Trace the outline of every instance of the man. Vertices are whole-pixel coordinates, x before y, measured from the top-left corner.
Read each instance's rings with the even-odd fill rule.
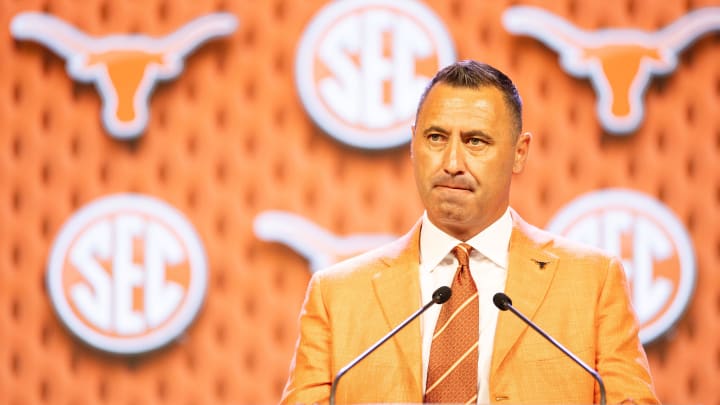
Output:
[[[526,223],[509,206],[510,178],[524,169],[531,140],[530,133],[521,133],[521,100],[510,78],[489,65],[464,60],[442,70],[432,79],[419,104],[410,147],[417,187],[426,212],[408,234],[394,242],[313,275],[300,318],[300,336],[282,403],[327,402],[334,374],[428,301],[438,286],[452,286],[453,296],[442,307],[435,305],[344,376],[337,388],[338,403],[408,402],[499,403],[513,404],[598,403],[600,393],[592,377],[514,316],[498,310],[491,301],[496,292],[505,291],[520,310],[602,375],[610,402],[658,403],[630,302],[627,283],[619,261],[600,252],[551,235]]]

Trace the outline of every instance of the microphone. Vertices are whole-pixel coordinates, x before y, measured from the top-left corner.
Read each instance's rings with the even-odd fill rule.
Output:
[[[598,372],[590,367],[575,355],[558,342],[520,312],[512,306],[512,300],[506,294],[499,292],[494,295],[493,300],[494,304],[501,310],[504,311],[509,310],[537,332],[575,362],[587,372],[592,375],[594,379],[598,382],[600,389],[600,405],[606,405],[606,395],[604,383]]]
[[[338,383],[341,378],[351,369],[401,330],[407,325],[428,309],[435,304],[442,304],[448,301],[451,296],[452,292],[450,288],[446,286],[442,286],[435,291],[432,295],[432,300],[412,314],[404,321],[392,330],[369,348],[349,363],[338,372],[333,381],[331,388],[329,403],[331,405],[335,405],[335,396]]]

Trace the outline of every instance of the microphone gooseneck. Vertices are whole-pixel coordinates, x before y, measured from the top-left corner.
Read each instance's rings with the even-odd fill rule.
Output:
[[[396,334],[411,322],[435,304],[443,304],[451,297],[452,293],[451,289],[446,286],[442,286],[432,293],[432,300],[412,314],[404,321],[379,340],[369,348],[340,370],[336,375],[332,383],[331,388],[329,402],[330,405],[335,405],[335,398],[337,386],[341,377],[343,376],[352,368]]]
[[[500,310],[504,311],[509,310],[537,332],[586,371],[597,381],[600,389],[600,405],[606,405],[606,393],[604,383],[598,372],[590,367],[575,355],[558,342],[520,312],[512,306],[512,300],[505,294],[500,292],[493,295],[493,302]]]

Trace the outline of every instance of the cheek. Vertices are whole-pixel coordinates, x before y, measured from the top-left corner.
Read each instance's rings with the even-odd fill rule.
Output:
[[[427,148],[419,148],[414,151],[414,159],[419,167],[422,167],[425,172],[431,172],[437,169],[437,166],[441,165],[441,154],[436,151],[430,150]]]
[[[428,192],[431,187],[431,180],[433,176],[433,171],[429,165],[429,163],[426,159],[421,156],[416,155],[413,162],[414,171],[414,175],[418,191],[425,193]]]
[[[427,182],[429,175],[428,177],[428,172],[426,166],[423,165],[421,161],[416,160],[414,166],[414,174],[418,185],[421,185]]]
[[[417,173],[423,172],[428,163],[427,160],[427,154],[417,148],[413,148],[411,156],[411,160],[413,167]]]

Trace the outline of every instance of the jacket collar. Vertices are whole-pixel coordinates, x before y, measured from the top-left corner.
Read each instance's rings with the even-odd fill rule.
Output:
[[[530,319],[532,319],[546,296],[557,269],[558,257],[544,248],[553,241],[548,234],[526,223],[515,211],[511,210],[513,221],[513,230],[510,241],[508,273],[505,292],[513,301],[513,306]],[[494,342],[494,346],[491,368],[491,376],[495,374],[510,351],[528,326],[512,314],[505,311],[499,314]]]
[[[420,308],[419,263],[419,238],[422,221],[418,221],[408,233],[393,243],[384,258],[381,267],[374,275],[372,281],[377,300],[383,312],[387,325],[388,331],[394,328]],[[415,402],[422,402],[422,357],[420,319],[416,319],[385,344],[395,344],[412,375],[412,383],[416,384],[408,392],[419,392],[419,397],[414,399]]]

